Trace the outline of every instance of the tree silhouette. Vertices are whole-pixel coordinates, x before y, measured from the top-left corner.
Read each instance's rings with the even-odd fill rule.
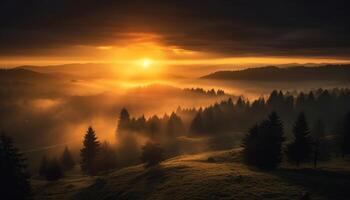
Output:
[[[276,168],[280,164],[282,156],[282,144],[284,140],[284,136],[283,125],[280,119],[276,113],[272,112],[267,119],[260,124],[256,125],[250,129],[249,133],[246,136],[243,141],[243,156],[245,161],[249,164],[254,165],[262,169],[269,170]]]
[[[190,129],[191,134],[195,135],[200,134],[205,134],[206,130],[205,132],[204,125],[202,117],[202,112],[198,112],[194,118],[191,124]]]
[[[81,156],[81,163],[80,163],[82,171],[90,175],[95,175],[98,171],[98,163],[97,165],[99,150],[100,152],[100,143],[97,139],[95,132],[92,128],[93,127],[89,127],[85,136],[83,143],[83,147],[80,154]]]
[[[328,148],[328,144],[325,135],[325,128],[324,123],[320,120],[318,120],[315,124],[311,132],[312,137],[313,151],[313,159],[314,167],[316,168],[319,160],[324,160],[328,159],[329,155]]]
[[[277,167],[280,163],[282,159],[282,144],[284,140],[284,135],[283,124],[276,112],[272,112],[269,116],[266,124],[267,128],[262,130],[266,131],[265,135],[267,142],[266,140],[265,157],[265,163],[266,161],[265,167],[268,169],[272,169]]]
[[[259,130],[259,125],[257,124],[250,129],[248,133],[244,138],[242,143],[243,151],[243,155],[244,161],[248,164],[253,165],[257,165],[256,153],[258,152],[258,148]]]
[[[172,137],[180,135],[184,135],[185,131],[185,128],[183,123],[180,117],[178,116],[173,112],[170,116],[170,117],[167,124],[167,132],[170,137]]]
[[[67,146],[66,146],[60,158],[61,163],[64,170],[69,170],[73,169],[74,165],[75,167],[75,162],[72,155]]]
[[[0,183],[2,190],[1,194],[1,199],[17,199],[15,200],[30,199],[30,188],[29,177],[26,171],[25,159],[23,158],[23,154],[20,153],[18,149],[14,145],[12,139],[8,137],[4,134],[0,134],[0,139]]]
[[[157,137],[161,130],[161,122],[159,118],[157,118],[159,117],[155,115],[153,116],[149,119],[147,123],[148,125],[148,130],[149,136],[153,139]]]
[[[161,147],[157,144],[152,142],[147,142],[142,148],[142,154],[140,158],[142,162],[146,163],[146,167],[150,167],[156,165],[158,165],[163,159],[163,151]]]
[[[128,130],[130,127],[130,117],[129,113],[126,108],[122,108],[122,110],[121,110],[118,122],[118,126],[117,129],[118,133],[122,133],[124,131]]]
[[[298,166],[303,162],[307,161],[310,157],[311,151],[311,140],[310,133],[306,119],[306,118],[303,112],[301,112],[298,117],[293,128],[294,139],[287,147],[287,156],[289,161],[296,164],[296,166]]]

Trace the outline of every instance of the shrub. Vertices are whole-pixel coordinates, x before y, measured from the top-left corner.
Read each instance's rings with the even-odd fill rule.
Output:
[[[146,167],[149,167],[157,165],[163,160],[163,149],[157,144],[152,142],[148,142],[142,147],[142,151],[141,160],[142,162],[146,163]]]

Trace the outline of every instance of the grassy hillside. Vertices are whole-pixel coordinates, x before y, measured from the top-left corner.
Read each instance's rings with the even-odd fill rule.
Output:
[[[309,168],[296,169],[286,166],[272,172],[265,172],[250,168],[240,163],[238,149],[228,151],[220,151],[191,155],[180,156],[163,162],[161,166],[154,168],[146,169],[141,165],[120,169],[99,177],[71,176],[54,183],[46,183],[42,181],[33,180],[36,190],[36,199],[75,199],[79,200],[144,199],[219,199],[258,200],[264,199],[281,200],[299,199],[302,192],[309,192],[313,199],[324,199],[341,200],[349,199],[350,193],[349,187],[350,179],[349,161],[335,161],[329,164],[321,164],[320,168],[316,170]]]

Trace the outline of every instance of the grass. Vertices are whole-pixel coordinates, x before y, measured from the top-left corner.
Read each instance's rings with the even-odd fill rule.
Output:
[[[305,168],[296,169],[286,165],[275,171],[267,172],[248,167],[240,162],[239,149],[234,150],[209,152],[198,154],[180,156],[167,160],[157,167],[146,169],[141,165],[121,169],[102,176],[89,178],[84,176],[68,177],[55,183],[45,183],[37,184],[37,199],[75,199],[79,200],[146,199],[179,199],[222,199],[255,200],[267,199],[276,200],[290,200],[299,199],[302,192],[309,192],[313,200],[323,200],[327,199],[338,200],[349,199],[350,195],[350,169],[349,161],[336,160],[332,163],[322,164],[319,169]]]

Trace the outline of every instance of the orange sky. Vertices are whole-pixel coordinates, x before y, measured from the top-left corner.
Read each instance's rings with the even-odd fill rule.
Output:
[[[269,64],[282,64],[297,63],[301,64],[308,63],[345,63],[350,62],[347,60],[334,58],[320,57],[291,57],[253,56],[255,55],[237,57],[234,55],[227,55],[210,53],[185,49],[177,46],[168,46],[161,43],[161,36],[147,33],[130,33],[130,37],[125,40],[118,40],[116,43],[97,46],[75,45],[59,49],[52,50],[49,54],[41,56],[36,55],[6,56],[0,56],[0,64],[4,67],[9,67],[21,65],[52,65],[72,63],[110,63],[121,64],[125,66],[136,65],[142,65],[144,59],[151,60],[151,66],[154,70],[155,66],[164,67],[171,65],[187,66],[190,65],[208,65],[213,66],[213,70],[219,69],[224,65],[232,65],[232,69],[238,66]]]

